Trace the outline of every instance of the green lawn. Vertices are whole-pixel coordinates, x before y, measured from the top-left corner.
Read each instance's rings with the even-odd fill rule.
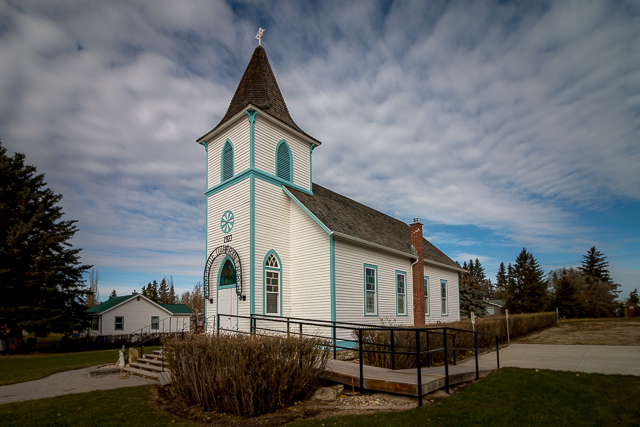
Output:
[[[153,403],[154,395],[154,386],[143,386],[68,395],[38,400],[0,405],[0,423],[3,427],[18,426],[143,426],[147,427],[164,426],[190,426],[193,425],[158,409]]]
[[[118,360],[118,349],[83,352],[55,354],[43,354],[4,356],[0,357],[0,385],[5,385],[39,379],[55,373],[76,369],[89,367],[101,364],[114,363]],[[153,350],[160,347],[145,347],[145,353],[149,353]]]
[[[611,425],[640,426],[640,406],[637,401],[640,394],[640,377],[630,376],[591,374],[510,368],[503,369],[468,387],[458,394],[443,400],[440,405],[422,407],[402,412],[381,413],[359,416],[349,416],[294,423],[296,427],[315,426],[432,426],[436,427],[489,425],[494,426],[606,426]],[[0,405],[0,426],[22,426],[34,425],[65,426],[100,426],[123,425],[160,426],[173,425],[190,426],[189,422],[162,411],[154,402],[154,386],[144,386],[63,396],[39,400]]]
[[[606,426],[611,425],[640,426],[640,377],[562,372],[543,370],[538,371],[513,368],[504,368],[466,389],[457,395],[446,399],[440,405],[417,408],[409,411],[361,416],[351,416],[293,423],[295,427],[314,426],[432,426],[436,427],[489,425],[494,426]]]

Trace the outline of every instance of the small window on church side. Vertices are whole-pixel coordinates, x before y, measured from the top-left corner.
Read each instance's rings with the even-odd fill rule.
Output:
[[[233,147],[230,141],[226,141],[225,145],[223,149],[222,158],[222,181],[228,180],[233,177],[234,173],[234,158]]]
[[[265,294],[264,309],[264,314],[269,315],[282,315],[281,300],[281,294],[282,290],[281,285],[281,267],[275,252],[271,251],[270,252],[265,259],[264,268],[264,290]]]
[[[279,143],[277,148],[276,155],[276,176],[287,181],[292,181],[292,164],[291,153],[287,144],[284,140]]]
[[[377,315],[377,269],[373,266],[366,266],[364,270],[365,270],[365,315]]]

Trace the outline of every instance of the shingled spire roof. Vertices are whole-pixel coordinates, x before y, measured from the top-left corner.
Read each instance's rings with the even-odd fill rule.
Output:
[[[251,104],[264,111],[288,125],[297,131],[317,141],[301,130],[291,117],[270,65],[264,48],[261,45],[257,46],[236,90],[225,115],[220,122],[213,130],[219,127],[239,112],[243,110],[247,105]]]

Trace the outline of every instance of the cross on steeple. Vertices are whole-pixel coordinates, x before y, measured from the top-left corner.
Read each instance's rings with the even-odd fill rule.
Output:
[[[258,40],[259,44],[259,47],[261,44],[261,39],[263,34],[265,30],[261,28],[259,28],[258,32],[255,38]]]

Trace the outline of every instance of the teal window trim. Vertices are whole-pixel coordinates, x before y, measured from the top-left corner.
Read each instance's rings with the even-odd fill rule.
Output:
[[[245,112],[248,118],[250,125],[250,167],[252,170],[255,166],[255,125],[256,117],[258,113],[256,110],[250,109]]]
[[[289,183],[293,183],[293,164],[292,153],[290,148],[287,142],[283,139],[277,144],[275,157],[276,161],[276,177],[280,178]]]
[[[425,306],[425,316],[430,316],[430,306],[431,302],[429,284],[429,276],[424,276],[423,281],[424,279],[424,284]]]
[[[396,316],[408,316],[407,299],[408,301],[407,294],[407,273],[403,271],[396,270],[394,278],[395,285],[396,305]],[[404,313],[400,313],[398,310],[398,303],[401,297],[399,276],[402,276],[404,279]]]
[[[441,316],[449,316],[448,303],[448,284],[447,280],[441,279],[440,282],[440,298]],[[443,311],[442,309],[444,306],[445,310]],[[444,294],[443,292],[444,289]]]
[[[221,176],[220,181],[221,183],[229,180],[234,177],[235,150],[233,144],[230,139],[226,139],[225,143],[223,146],[221,154]],[[226,155],[229,150],[230,152],[229,156]]]
[[[235,288],[237,283],[226,285],[221,285],[221,278],[224,266],[225,265],[227,260],[229,260],[233,267],[235,271],[236,267],[234,262],[232,258],[228,255],[227,254],[220,264],[219,270],[217,276],[217,282],[216,284],[218,288],[223,289],[231,288]]]
[[[378,275],[378,267],[374,265],[367,264],[363,264],[363,294],[364,298],[363,305],[363,310],[364,316],[370,317],[371,316],[378,316],[379,311],[378,302],[378,286],[379,282]],[[375,309],[373,313],[367,313],[367,269],[374,270],[375,274],[375,281],[374,285],[375,287],[374,291],[375,297]]]
[[[282,271],[282,263],[276,251],[272,249],[273,250],[268,251],[263,260],[263,315],[274,315],[273,313],[266,313],[266,290],[267,286],[266,281],[266,275],[267,271],[278,272],[279,279],[278,283],[279,289],[279,297],[278,295],[279,303],[279,307],[278,311],[276,315],[282,317],[283,317],[283,311],[282,302],[283,298]],[[273,254],[277,260],[278,264],[278,268],[267,266],[267,262],[271,254]]]
[[[313,194],[308,189],[292,184],[292,183],[276,177],[258,169],[246,169],[229,180],[210,188],[205,191],[205,195],[209,197],[218,193],[250,177],[255,177],[272,184],[279,186],[283,185],[311,195]]]
[[[335,274],[335,244],[334,235],[330,233],[329,237],[330,251],[330,282],[331,312],[331,321],[334,322],[336,321],[336,297]],[[332,338],[336,338],[335,334],[336,332],[332,327]]]

